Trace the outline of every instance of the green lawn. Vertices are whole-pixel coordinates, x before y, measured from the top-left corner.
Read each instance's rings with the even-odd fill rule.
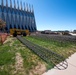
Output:
[[[11,64],[13,66],[15,62],[15,51],[9,46],[10,44],[10,42],[7,43],[3,45],[0,45],[0,75],[10,75],[11,74],[11,70],[15,67],[11,67]]]
[[[34,71],[36,72],[36,70],[35,70],[38,65],[41,64],[43,65],[44,64],[48,70],[50,68],[53,68],[51,67],[46,63],[39,57],[30,50],[15,38],[12,37],[8,37],[7,41],[8,40],[4,45],[0,45],[0,75],[29,75],[30,72],[34,74],[32,75],[39,75],[39,74],[35,74]],[[28,36],[26,37],[25,38],[36,44],[48,49],[53,51],[65,57],[66,58],[70,56],[71,55],[76,52],[76,44],[74,43],[67,42],[65,43],[52,40],[48,41],[48,39],[46,40],[39,38]],[[25,69],[24,70],[23,72],[21,69],[16,71],[16,66],[15,64],[17,60],[16,59],[16,54],[19,53],[20,53],[23,60],[23,67],[21,67]],[[24,72],[25,74],[22,73]],[[40,73],[40,71],[38,72]]]
[[[38,67],[38,63],[44,64],[47,68],[49,65],[47,64],[39,57],[26,47],[20,42],[15,38],[12,37],[7,38],[10,39],[11,38],[11,40],[10,40],[3,45],[0,45],[0,75],[29,75],[30,71],[34,70],[36,67],[37,65]],[[16,61],[15,57],[16,59],[16,53],[20,53],[22,58],[23,58],[23,64],[22,62],[24,70],[25,71],[18,70],[16,73],[16,66],[15,68],[16,64],[15,66]],[[23,74],[24,71],[25,74]],[[35,75],[34,72],[33,75]]]
[[[34,36],[29,36],[25,38],[29,40],[32,42],[45,48],[53,51],[65,57],[66,58],[70,56],[71,55],[76,52],[76,43],[66,42],[61,42],[53,40],[50,40],[50,42],[47,38],[46,41],[43,37],[43,39],[38,37],[38,38]]]

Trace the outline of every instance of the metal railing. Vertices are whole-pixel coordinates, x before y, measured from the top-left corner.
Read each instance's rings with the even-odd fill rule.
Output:
[[[55,66],[60,70],[65,69],[68,67],[68,64],[64,57],[56,53],[51,50],[46,49],[42,47],[31,42],[20,36],[17,36],[17,39],[25,45],[36,54],[47,63],[50,65],[51,65],[51,63]]]

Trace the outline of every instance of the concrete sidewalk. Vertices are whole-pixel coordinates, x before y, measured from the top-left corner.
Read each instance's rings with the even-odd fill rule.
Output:
[[[72,55],[68,58],[70,59],[67,59],[68,64],[68,68],[64,70],[59,70],[54,68],[50,70],[47,72],[46,72],[43,74],[41,75],[76,75],[76,53]]]

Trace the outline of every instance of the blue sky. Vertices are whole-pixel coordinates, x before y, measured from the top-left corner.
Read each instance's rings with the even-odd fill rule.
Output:
[[[34,5],[35,16],[36,20],[37,28],[39,30],[44,30],[48,29],[49,30],[72,30],[76,29],[76,0],[23,0],[29,3]]]
[[[21,1],[23,2],[30,3],[28,4],[33,4],[34,8],[36,23],[38,31],[39,30],[72,30],[76,29],[76,0],[23,0]],[[20,1],[22,0],[20,0],[18,0]]]

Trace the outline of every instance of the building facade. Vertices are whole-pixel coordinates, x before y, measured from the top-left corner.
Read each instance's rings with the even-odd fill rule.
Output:
[[[35,32],[37,29],[36,28],[36,24],[35,19],[33,6],[31,6],[27,4],[25,6],[25,2],[24,4],[21,3],[23,2],[20,2],[20,5],[18,1],[20,0],[16,0],[17,2],[18,3],[14,2],[16,1],[14,0],[13,4],[12,5],[12,0],[10,0],[10,6],[8,6],[8,0],[1,0],[0,11],[0,19],[4,20],[6,23],[6,28],[5,26],[6,31],[10,32],[8,31],[13,28],[19,29],[23,29],[23,30],[27,29],[31,32]],[[4,1],[6,1],[6,3],[4,6]],[[24,7],[22,6],[23,5],[24,5]],[[14,7],[13,5],[14,3]]]

